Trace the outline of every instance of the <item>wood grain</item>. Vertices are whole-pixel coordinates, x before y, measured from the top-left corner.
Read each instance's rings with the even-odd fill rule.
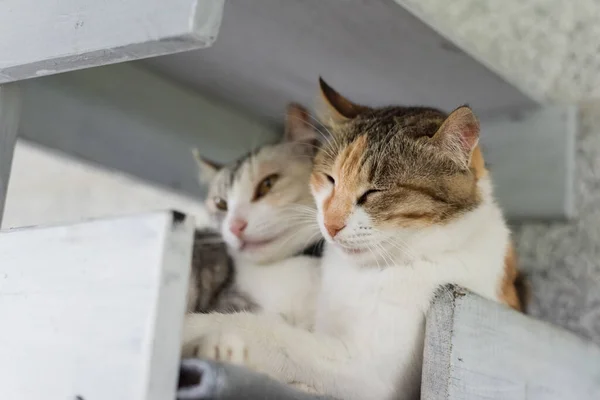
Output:
[[[0,332],[0,376],[0,398],[25,400],[44,399],[73,399],[150,400],[174,399],[178,372],[180,341],[190,267],[194,225],[193,219],[177,212],[158,212],[123,218],[91,221],[73,225],[12,230],[0,232],[0,319],[3,323]]]
[[[77,69],[133,60],[210,46],[215,40],[220,26],[224,0],[105,0],[101,1],[91,0],[40,1],[34,0],[3,0],[0,5],[0,83],[47,75]]]
[[[422,398],[430,400],[563,400],[568,399],[595,400],[600,398],[600,349],[570,333],[474,295],[458,290],[446,290],[440,294],[430,310],[427,319],[422,390]]]

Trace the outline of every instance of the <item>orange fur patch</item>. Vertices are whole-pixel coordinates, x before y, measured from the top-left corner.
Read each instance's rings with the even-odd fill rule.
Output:
[[[337,177],[336,185],[331,194],[325,201],[323,206],[324,214],[324,222],[325,226],[334,230],[338,230],[345,226],[345,222],[351,211],[358,192],[358,184],[361,180],[361,174],[360,169],[362,157],[366,149],[367,139],[364,134],[345,148],[333,167],[332,173]]]
[[[485,168],[485,164],[482,152],[478,144],[473,151],[471,158],[470,166],[476,177],[478,179],[485,177],[488,173],[487,169]]]
[[[313,172],[311,175],[310,180],[310,184],[316,191],[320,190],[324,187],[325,183],[325,178],[321,175],[323,174]]]
[[[505,255],[504,266],[504,274],[500,283],[499,292],[500,300],[505,304],[518,311],[523,311],[524,303],[523,305],[518,291],[516,283],[519,277],[519,272],[517,266],[517,259],[513,244],[510,243]],[[472,156],[470,166],[477,179],[485,177],[488,173],[480,146],[475,147]]]
[[[505,256],[504,273],[500,286],[500,298],[503,303],[518,311],[522,311],[522,306],[515,283],[519,274],[517,267],[517,261],[515,251],[512,243],[510,243]]]

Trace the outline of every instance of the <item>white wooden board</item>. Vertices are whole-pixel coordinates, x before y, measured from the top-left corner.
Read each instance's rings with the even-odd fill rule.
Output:
[[[445,292],[437,298],[427,316],[422,389],[422,399],[432,400],[600,400],[600,348],[561,329],[533,319],[510,309],[468,293],[457,290]]]
[[[190,151],[197,147],[202,155],[216,161],[231,161],[263,142],[274,140],[282,132],[272,125],[208,96],[187,89],[142,68],[129,64],[121,64],[79,71],[23,82],[23,116],[19,131],[21,137],[106,166],[186,194],[201,196],[203,192],[198,183],[196,163]],[[281,121],[285,115],[281,108]]]
[[[174,399],[178,372],[180,340],[191,257],[194,220],[178,212],[158,212],[132,217],[84,222],[77,225],[22,229],[0,232],[0,344],[0,398],[19,400],[59,399],[112,400],[157,400]]]
[[[13,156],[17,135],[20,117],[21,105],[21,93],[17,84],[0,85],[0,226],[1,224],[8,187]]]
[[[496,197],[508,217],[512,220],[540,219],[545,220],[563,220],[574,216],[576,212],[574,204],[575,147],[578,125],[578,107],[547,106],[531,110],[526,110],[516,113],[508,113],[481,119],[482,144],[486,161],[494,182]]]
[[[78,69],[207,47],[215,41],[221,21],[224,0],[72,0],[50,1],[28,0],[2,0],[0,4],[0,83],[40,76]]]

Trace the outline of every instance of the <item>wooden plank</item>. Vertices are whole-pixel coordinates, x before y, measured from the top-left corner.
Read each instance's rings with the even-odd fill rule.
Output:
[[[0,226],[1,224],[3,215],[11,169],[14,150],[16,143],[17,133],[19,124],[21,107],[21,93],[17,84],[0,85]]]
[[[88,219],[114,217],[174,208],[193,216],[197,225],[206,227],[210,222],[210,217],[202,202],[147,183],[131,177],[102,168],[21,140],[17,141],[2,225],[2,229],[35,225],[60,224],[64,225]]]
[[[241,106],[257,115],[280,121],[283,105],[291,100],[310,105],[314,102],[318,88],[317,77],[321,76],[335,88],[358,104],[387,106],[393,104],[436,106],[449,111],[466,102],[473,106],[477,114],[530,108],[536,105],[530,98],[455,46],[428,26],[392,1],[380,0],[343,2],[310,0],[283,1],[279,0],[227,1],[224,10],[225,15],[217,44],[207,50],[183,53],[144,61],[168,76],[200,90],[206,90],[233,104]]]
[[[537,109],[524,111],[517,113],[508,113],[482,119],[482,142],[485,158],[494,180],[495,192],[501,206],[511,220],[538,219],[567,219],[575,215],[574,196],[575,152],[575,143],[578,126],[578,107],[546,106]]]
[[[106,0],[100,1],[88,0],[45,1],[29,0],[5,0],[0,3],[0,52],[3,56],[0,60],[0,83],[108,64],[133,60],[210,46],[215,40],[220,26],[224,0]]]
[[[203,155],[217,161],[231,161],[258,144],[275,139],[280,132],[277,128],[226,104],[189,90],[146,70],[130,64],[120,64],[89,70],[79,71],[23,82],[24,96],[23,116],[20,131],[21,137],[70,154],[195,197],[203,195],[204,191],[198,185],[196,164],[190,149],[197,147]]]
[[[0,377],[0,398],[26,400],[45,398],[64,399],[164,400],[174,398],[178,371],[180,342],[191,256],[194,224],[193,219],[177,212],[158,212],[125,218],[91,221],[69,226],[20,229],[0,232],[0,320],[5,321],[0,332]]]
[[[430,400],[504,400],[508,399],[555,400],[573,399],[594,400],[600,398],[600,348],[570,333],[531,318],[507,308],[474,295],[458,291],[445,291],[435,302],[429,312],[427,320],[422,391],[422,398]]]

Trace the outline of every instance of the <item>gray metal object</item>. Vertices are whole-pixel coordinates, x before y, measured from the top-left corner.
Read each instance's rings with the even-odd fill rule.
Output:
[[[262,374],[255,373],[244,368],[229,364],[195,359],[187,359],[182,361],[180,372],[180,388],[177,395],[177,400],[201,400],[205,399],[224,400],[236,400],[242,398],[248,400],[334,400],[329,397],[314,395],[294,389],[289,386],[276,381]],[[185,385],[181,383],[187,381]]]

